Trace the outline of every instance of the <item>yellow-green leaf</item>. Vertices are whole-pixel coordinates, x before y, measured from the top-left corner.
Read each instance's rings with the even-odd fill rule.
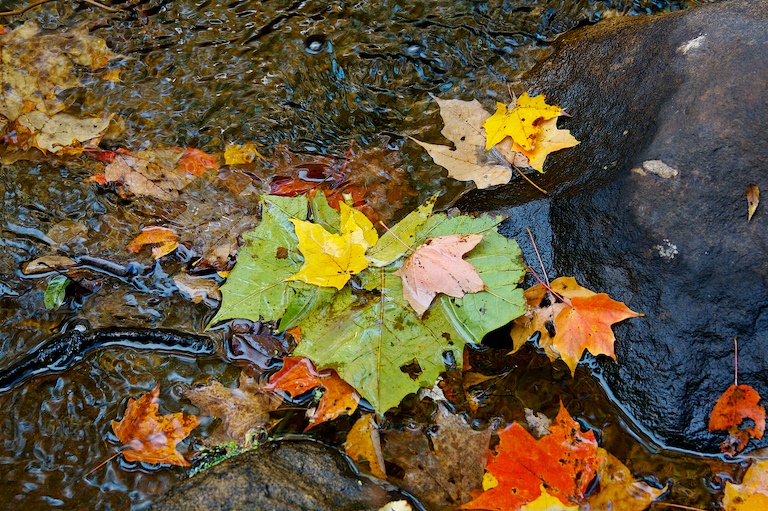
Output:
[[[546,104],[544,94],[531,97],[526,93],[524,93],[517,99],[515,107],[510,110],[502,103],[497,103],[497,111],[484,122],[483,126],[486,132],[486,152],[509,136],[526,151],[532,150],[540,130],[540,122],[555,118],[561,114],[562,110],[558,106]]]
[[[342,236],[347,237],[352,243],[364,245],[366,249],[375,245],[378,240],[378,234],[370,220],[361,212],[340,201],[341,227]]]

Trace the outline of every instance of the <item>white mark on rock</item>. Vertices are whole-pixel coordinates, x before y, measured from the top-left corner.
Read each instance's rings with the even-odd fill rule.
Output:
[[[639,167],[632,168],[631,171],[644,176],[651,174],[667,179],[679,176],[678,170],[668,165],[661,160],[647,160]]]
[[[673,244],[666,238],[662,240],[663,245],[655,245],[654,249],[658,251],[660,257],[667,261],[671,261],[679,253],[676,245]]]
[[[699,48],[706,39],[706,35],[702,35],[686,42],[677,48],[678,52],[684,55],[690,51],[694,49]]]

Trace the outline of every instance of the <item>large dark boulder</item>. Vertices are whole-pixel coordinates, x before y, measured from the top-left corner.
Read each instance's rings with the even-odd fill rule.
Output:
[[[546,244],[551,235],[551,274],[570,275],[589,288],[609,294],[647,316],[626,321],[616,327],[618,363],[599,361],[606,385],[639,424],[666,445],[715,452],[723,436],[707,432],[708,417],[718,396],[733,382],[733,338],[739,339],[739,382],[751,385],[768,398],[768,218],[762,206],[748,223],[745,191],[751,182],[768,191],[768,0],[732,0],[661,16],[612,19],[568,34],[559,39],[552,55],[531,72],[520,89],[544,94],[574,116],[559,122],[581,140],[580,146],[551,155],[539,182],[552,193],[549,206],[536,208],[543,216],[534,223],[550,225],[539,242]],[[474,206],[483,200],[489,209],[506,208],[512,214],[509,231],[519,230],[516,206],[535,195],[521,182],[471,195],[461,203]],[[750,445],[766,445],[768,438]]]
[[[345,511],[378,510],[388,502],[405,498],[383,482],[377,483],[356,473],[348,459],[335,449],[316,442],[306,441],[277,441],[264,443],[256,449],[226,460],[212,468],[176,486],[151,507],[151,511],[293,511],[332,510]]]

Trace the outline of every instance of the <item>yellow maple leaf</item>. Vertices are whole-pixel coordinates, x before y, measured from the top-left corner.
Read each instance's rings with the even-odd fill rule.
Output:
[[[747,471],[744,476],[741,484],[734,484],[727,481],[722,502],[723,508],[727,511],[743,511],[763,509],[768,509],[768,461],[756,461]]]
[[[557,128],[557,117],[540,123],[540,131],[536,137],[532,150],[528,151],[517,143],[513,143],[512,150],[520,153],[527,157],[529,161],[529,166],[542,173],[545,159],[551,153],[563,149],[572,147],[580,143],[576,138],[572,136],[569,130],[562,130]]]
[[[378,235],[369,219],[365,215],[341,202],[341,234],[333,234],[320,225],[305,221],[291,219],[299,241],[298,248],[306,260],[300,271],[285,280],[297,280],[324,287],[334,287],[340,290],[348,281],[352,275],[360,272],[369,266],[369,262],[365,257],[366,250],[377,242]]]
[[[251,163],[257,158],[264,159],[264,158],[257,150],[255,146],[251,141],[243,145],[235,144],[226,144],[224,152],[225,165],[237,165]]]
[[[497,102],[497,111],[482,124],[486,132],[486,152],[509,136],[526,151],[532,150],[541,128],[540,124],[544,121],[555,118],[561,114],[562,110],[558,106],[546,104],[544,94],[531,97],[525,92],[517,100],[514,108],[508,110],[506,105]]]
[[[548,493],[543,483],[541,486],[541,495],[533,501],[521,507],[519,511],[579,511],[579,506],[577,505],[569,506],[565,505],[557,498]]]

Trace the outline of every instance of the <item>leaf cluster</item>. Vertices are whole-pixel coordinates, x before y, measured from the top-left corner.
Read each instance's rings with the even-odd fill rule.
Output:
[[[333,368],[378,410],[384,411],[398,404],[403,397],[423,386],[431,386],[445,367],[446,358],[461,366],[463,344],[480,342],[486,333],[503,325],[525,312],[525,302],[518,284],[525,274],[521,254],[515,241],[506,239],[495,230],[503,218],[499,216],[450,215],[432,212],[434,203],[430,201],[411,213],[376,241],[369,235],[365,254],[366,268],[348,272],[350,281],[341,286],[322,287],[294,277],[302,271],[306,261],[295,226],[309,220],[334,236],[353,231],[340,213],[329,206],[324,195],[318,192],[313,198],[262,196],[262,221],[257,228],[244,234],[244,243],[235,266],[222,290],[223,304],[210,324],[237,318],[278,322],[278,331],[299,326],[302,340],[294,355],[310,358],[319,370]],[[403,282],[396,273],[409,255],[409,246],[417,247],[430,238],[453,234],[465,235],[482,234],[484,238],[464,259],[474,266],[485,285],[484,290],[458,298],[440,295],[421,318],[403,296]]]

